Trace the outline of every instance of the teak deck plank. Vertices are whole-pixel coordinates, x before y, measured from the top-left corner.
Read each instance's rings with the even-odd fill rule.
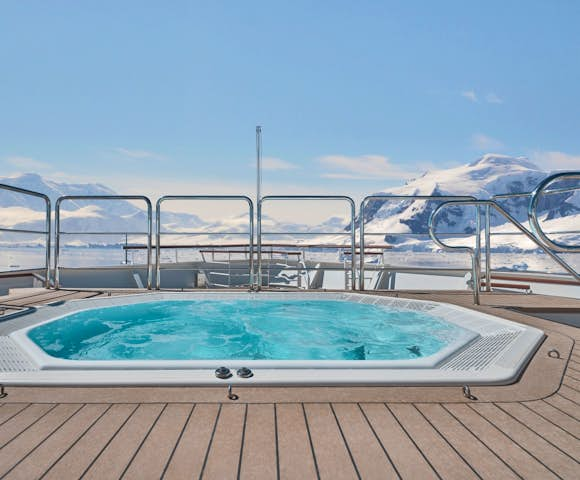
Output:
[[[564,478],[575,478],[579,470],[577,462],[531,430],[513,418],[493,404],[480,404],[471,406],[481,414],[526,451],[554,473]]]
[[[398,474],[393,467],[385,451],[374,434],[367,422],[364,416],[356,404],[337,404],[332,406],[335,414],[360,475],[363,479],[377,479],[398,478]]]
[[[247,409],[246,426],[243,447],[240,471],[240,478],[250,480],[260,478],[276,478],[277,474],[277,457],[276,424],[274,405],[270,404],[248,404]]]
[[[515,479],[519,478],[502,460],[483,444],[479,440],[472,432],[459,422],[447,411],[441,405],[435,404],[418,404],[417,407],[428,420],[454,447],[482,478],[489,476],[491,471],[497,478],[508,479]]]
[[[166,469],[164,478],[169,479],[198,478],[201,472],[206,454],[217,418],[220,406],[216,404],[196,404],[183,430],[180,438]]]
[[[144,478],[144,475],[150,478],[161,478],[174,447],[192,409],[192,405],[182,404],[173,404],[166,407],[132,461],[122,478],[138,480]]]
[[[522,403],[525,406],[557,426],[561,428],[576,438],[580,440],[580,422],[551,404],[545,400],[541,400]]]
[[[243,434],[245,424],[246,410],[247,406],[242,404],[226,404],[221,407],[221,411],[206,456],[205,465],[202,471],[201,478],[217,479],[220,478],[226,479],[237,477],[242,444]]]
[[[154,404],[150,405],[140,405],[130,418],[116,434],[90,467],[84,474],[83,478],[90,479],[101,480],[105,478],[120,478],[143,443],[146,439],[149,432],[164,409],[165,405]]]
[[[475,479],[477,476],[472,469],[429,423],[425,419],[421,414],[413,405],[405,404],[394,404],[389,406],[392,413],[398,419],[402,426],[414,440],[417,445],[440,476],[444,478],[458,478],[467,479],[471,478]]]
[[[436,479],[438,476],[417,446],[400,425],[398,421],[387,407],[383,404],[362,404],[361,408],[393,462],[394,466],[397,470],[402,478]]]
[[[99,404],[85,405],[70,418],[57,430],[26,457],[11,471],[3,478],[12,479],[24,478],[29,479],[35,479],[40,478],[59,457],[66,452],[68,446],[75,443],[95,421],[99,419],[110,406]]]
[[[545,399],[546,402],[555,407],[572,418],[578,422],[580,422],[580,406],[574,402],[563,396],[558,393],[549,397]]]
[[[466,405],[453,404],[444,406],[449,411],[468,428],[491,450],[499,457],[503,459],[515,471],[524,478],[558,478],[547,468],[501,431],[488,420]]]
[[[580,458],[580,441],[572,435],[558,426],[543,417],[528,409],[524,405],[517,403],[507,403],[496,405],[533,430],[539,435],[572,457],[578,459]]]
[[[81,408],[81,405],[69,404],[59,404],[27,429],[8,443],[4,445],[0,451],[0,476],[4,476],[9,471],[38,446],[42,444],[46,439]]]
[[[44,415],[57,406],[56,404],[32,404],[17,414],[6,421],[0,427],[0,448],[2,448],[22,432],[23,432],[30,427]]]
[[[17,404],[19,403],[11,404],[1,404],[0,409],[0,426],[15,416],[23,410],[29,406],[29,404]]]
[[[319,474],[321,478],[337,479],[350,479],[359,478],[359,475],[355,468],[351,455],[345,443],[336,420],[329,404],[305,404],[304,407],[313,447],[315,457]]]
[[[80,478],[84,471],[85,472],[114,437],[131,415],[137,409],[137,405],[123,404],[113,404],[105,413],[77,442],[70,446],[70,449],[49,468],[43,480],[60,480],[64,478]]]
[[[310,441],[309,433],[306,425],[304,412],[302,404],[278,404],[276,408],[278,439],[279,465],[280,479],[311,479],[317,477],[317,472]]]

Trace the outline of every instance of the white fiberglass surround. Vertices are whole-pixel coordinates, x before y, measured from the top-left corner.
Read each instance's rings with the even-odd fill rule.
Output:
[[[9,329],[3,329],[8,336],[0,337],[0,384],[115,385],[222,385],[226,384],[251,385],[350,385],[487,384],[506,384],[515,381],[543,339],[543,331],[493,316],[449,304],[354,293],[290,292],[230,293],[197,292],[193,293],[153,293],[72,301],[41,307],[31,314],[12,321]],[[166,300],[190,300],[202,298],[218,301],[227,299],[312,300],[320,299],[367,303],[415,311],[422,311],[465,329],[455,340],[434,355],[410,360],[303,360],[201,360],[181,361],[155,360],[93,361],[60,359],[48,355],[28,337],[28,331],[43,323],[51,322],[75,312],[105,307]],[[221,365],[230,368],[235,375],[225,380],[216,378],[213,371]],[[252,369],[254,375],[250,378],[238,378],[234,371],[242,366]]]

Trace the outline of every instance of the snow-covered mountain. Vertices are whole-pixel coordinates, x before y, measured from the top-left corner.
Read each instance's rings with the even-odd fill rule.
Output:
[[[497,194],[532,191],[550,172],[542,170],[525,158],[493,154],[487,154],[472,163],[448,169],[429,171],[399,187],[387,189],[378,193],[389,195],[467,195],[486,200]],[[367,236],[367,242],[396,244],[403,248],[431,249],[433,244],[417,234],[426,234],[428,218],[440,201],[421,201],[417,200],[385,201],[381,199],[370,203],[365,210],[365,232],[378,234]],[[61,216],[63,231],[97,232],[102,231],[144,231],[147,216],[142,206],[126,201],[95,202],[91,201],[69,201],[64,203]],[[0,190],[0,228],[43,229],[43,203],[38,199]],[[102,184],[71,184],[52,181],[35,174],[25,174],[15,177],[0,178],[0,182],[46,194],[54,204],[61,195],[114,195],[114,191]],[[540,204],[541,218],[549,231],[574,230],[580,223],[580,189],[573,192],[544,196]],[[247,228],[247,215],[233,216],[218,222],[208,223],[194,215],[164,211],[162,219],[164,231],[172,232],[201,231],[244,232]],[[474,209],[470,207],[447,208],[440,217],[437,227],[438,232],[469,233],[474,232]],[[344,218],[332,217],[319,226],[283,223],[265,216],[262,224],[266,231],[293,231],[348,230]],[[526,222],[529,196],[500,201],[509,213],[520,221]],[[519,237],[501,235],[494,238],[494,244],[508,248],[534,249]],[[39,244],[43,241],[41,236],[18,237],[14,234],[1,233],[0,243]],[[118,237],[86,237],[67,237],[67,243],[79,244],[94,243],[115,243],[122,240]],[[348,243],[348,237],[344,236],[318,238],[308,237],[307,241],[317,243]],[[499,215],[493,215],[492,220],[493,231],[506,233],[510,228]],[[239,242],[240,236],[220,237],[196,237],[196,242],[215,241]],[[191,243],[192,236],[173,235],[171,243]],[[269,237],[267,241],[274,241],[275,237]],[[580,241],[580,235],[572,240]],[[568,236],[566,242],[571,243]]]
[[[393,195],[421,195],[425,196],[446,195],[459,195],[472,196],[478,199],[489,199],[498,194],[528,192],[532,191],[550,172],[544,171],[524,157],[515,157],[493,154],[487,154],[472,163],[454,168],[426,172],[418,178],[410,180],[403,186],[385,190],[378,194]],[[417,200],[389,201],[377,200],[370,203],[365,210],[365,233],[422,234],[429,232],[427,225],[430,214],[442,202]],[[570,224],[570,217],[576,217],[580,225],[580,191],[544,196],[539,206],[542,220],[552,220],[553,227],[558,225],[557,219],[566,218],[566,224]],[[441,232],[470,233],[474,231],[475,220],[473,207],[449,207],[439,215],[437,230]],[[529,197],[497,200],[510,214],[520,221],[526,223]],[[406,244],[417,243],[417,239],[394,235],[387,235],[381,239],[391,243]],[[505,219],[498,214],[492,213],[492,227],[505,226]],[[379,241],[378,235],[373,241]]]
[[[80,232],[142,232],[146,230],[147,216],[144,205],[123,200],[111,201],[71,200],[63,203],[61,209],[61,227],[63,231]],[[30,230],[42,230],[44,226],[44,202],[40,199],[0,189],[0,227]],[[58,197],[66,195],[116,195],[115,191],[101,184],[77,184],[61,183],[46,179],[36,174],[24,174],[16,177],[0,178],[1,183],[45,194],[50,198],[53,208]],[[202,227],[205,223],[196,215],[168,212],[163,212],[163,225],[170,231],[175,231],[176,226],[184,230]],[[20,244],[34,244],[42,242],[42,238],[33,238],[17,237],[13,234],[3,233],[0,237],[0,241],[16,242]],[[105,237],[98,238],[94,243],[118,242],[120,238]],[[83,243],[78,236],[76,242]],[[84,237],[84,243],[90,238]]]

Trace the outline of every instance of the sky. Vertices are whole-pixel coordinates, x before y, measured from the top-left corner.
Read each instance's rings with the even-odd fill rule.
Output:
[[[10,1],[0,0],[0,176],[31,172],[66,182],[101,182],[124,194],[255,194],[255,125],[262,125],[264,158],[263,187],[264,194],[346,194],[358,197],[398,185],[428,169],[446,168],[467,163],[488,152],[527,156],[545,169],[580,169],[580,2],[574,0],[469,2],[445,0],[439,1],[204,1]]]

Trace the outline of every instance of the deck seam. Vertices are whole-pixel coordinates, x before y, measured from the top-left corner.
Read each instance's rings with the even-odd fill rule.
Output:
[[[27,409],[32,405],[32,403],[28,403],[28,405],[14,413],[6,419],[4,421],[0,422],[0,426],[4,425],[5,423],[9,421],[13,418],[19,414],[23,412]]]
[[[478,478],[483,480],[483,478],[469,462],[465,458],[445,437],[427,417],[423,413],[416,405],[417,404],[411,403],[412,406],[424,419],[433,429],[440,438],[444,440],[444,441],[461,459],[473,472]]]
[[[148,438],[151,432],[157,424],[159,419],[163,413],[166,409],[168,404],[164,406],[156,417],[152,424],[149,428],[136,449],[123,471],[119,477],[120,479],[124,478],[125,474],[140,451],[143,445]]]
[[[408,438],[433,471],[439,480],[443,480],[443,478],[435,468],[431,462],[420,448],[399,419],[386,403],[383,403],[386,409],[393,417]]]
[[[441,404],[441,407],[469,432],[471,436],[489,452],[502,463],[519,478],[523,480],[523,477],[505,460],[489,447],[489,445],[478,437],[467,425],[443,404]]]
[[[160,478],[164,478],[167,470],[172,460],[183,435],[188,424],[197,405],[197,403],[194,403],[191,408],[182,428],[175,443],[162,471]]]
[[[275,445],[276,467],[276,480],[280,480],[280,467],[279,444],[279,440],[278,423],[277,408],[277,404],[273,402],[274,416],[274,423]]]
[[[564,395],[560,392],[559,391],[557,395],[566,400],[572,403],[577,406],[580,406],[580,404],[577,403],[579,402],[576,402],[570,399]],[[575,417],[574,415],[570,414],[571,417],[580,422],[580,418]]]
[[[243,458],[244,446],[245,436],[246,432],[247,418],[248,409],[248,405],[246,402],[245,407],[243,421],[241,440],[241,443],[239,453],[238,463],[237,474],[236,478],[239,480],[241,477],[241,471]]]
[[[576,376],[571,375],[566,371],[564,375],[564,377],[568,377],[574,380],[579,381],[580,381],[580,378],[574,377]]]
[[[115,431],[110,437],[105,444],[95,456],[89,464],[84,470],[79,477],[81,479],[85,476],[95,463],[100,457],[101,455],[116,437],[120,431],[127,423],[130,420],[141,405],[142,404],[132,404],[136,406],[127,417]]]
[[[113,404],[109,404],[105,410],[94,420],[72,444],[68,446],[62,454],[53,462],[48,467],[45,471],[40,477],[40,479],[44,478],[57,463],[77,444],[100,419],[113,407]],[[89,405],[88,403],[84,406]]]
[[[390,463],[399,479],[403,479],[400,473],[384,445],[373,426],[372,425],[360,403],[357,402],[357,405],[367,424],[378,442],[386,457]]]
[[[5,473],[2,478],[3,478],[11,472],[28,457],[44,444],[51,436],[70,420],[86,407],[86,404],[84,404],[76,410],[62,421],[55,427],[38,443],[23,457],[14,465],[7,471]]]
[[[220,417],[223,405],[224,404],[220,403],[216,417],[214,423],[212,431],[206,450],[202,467],[200,471],[199,478],[201,480],[203,476],[209,456],[209,455],[214,438],[217,427]]]
[[[543,401],[548,405],[554,408],[560,412],[561,413],[567,416],[571,419],[577,422],[580,422],[578,419],[568,413],[557,406],[545,400],[541,400]]]
[[[568,384],[564,383],[563,386],[565,386],[565,387],[570,389],[578,393],[580,393],[580,391],[579,389],[572,386]],[[577,403],[579,402],[574,402]]]
[[[516,417],[509,412],[504,409],[499,405],[495,404],[496,407],[513,419],[521,425],[528,431],[532,433],[539,438],[543,440],[578,464],[578,460],[569,455],[569,454],[553,443],[548,439],[542,436],[537,433]]]
[[[0,449],[2,449],[9,444],[15,439],[33,426],[39,421],[47,415],[59,405],[60,404],[53,404],[55,405],[51,408],[50,408],[34,421],[24,429],[17,434],[5,443],[1,445],[0,444]]]
[[[329,402],[329,405],[342,439],[351,461],[358,479],[361,480],[361,476],[349,445],[342,428],[338,419],[332,403]]]
[[[304,405],[304,403],[300,403],[302,410],[306,428],[307,433],[311,451],[313,458],[317,479],[320,480],[320,474],[319,470],[318,463],[314,449],[312,438]]]
[[[580,437],[571,432],[559,425],[555,423],[551,420],[522,402],[521,405],[523,406],[531,412],[536,415],[548,422],[555,427],[570,435],[576,439],[580,441]],[[506,402],[501,402],[504,403]]]
[[[515,445],[534,459],[545,468],[556,476],[559,479],[563,478],[548,466],[540,459],[533,454],[526,448],[508,434],[501,429],[493,422],[485,417],[479,412],[470,405],[466,405],[474,412],[488,423],[500,433],[509,439],[511,443]]]

